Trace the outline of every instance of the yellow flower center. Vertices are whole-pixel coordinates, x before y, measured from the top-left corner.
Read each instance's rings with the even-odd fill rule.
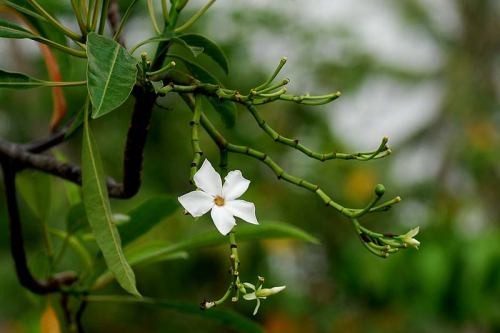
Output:
[[[218,206],[223,206],[225,202],[224,198],[220,197],[221,196],[216,196],[214,200],[214,203]]]

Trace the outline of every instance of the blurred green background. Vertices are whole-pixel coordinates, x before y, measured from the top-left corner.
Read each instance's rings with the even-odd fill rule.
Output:
[[[229,169],[239,169],[253,182],[244,197],[256,204],[259,221],[278,221],[296,225],[320,239],[321,246],[285,240],[240,243],[243,277],[252,281],[262,274],[271,285],[287,284],[287,291],[264,302],[255,320],[272,333],[319,332],[500,332],[500,2],[496,0],[387,0],[241,1],[219,0],[193,30],[205,33],[222,45],[230,60],[231,75],[219,75],[225,84],[245,92],[261,83],[274,69],[282,55],[290,59],[281,75],[291,79],[290,93],[326,93],[340,89],[342,97],[328,106],[308,107],[281,102],[262,107],[262,114],[281,134],[295,138],[320,151],[362,151],[374,149],[385,134],[394,153],[386,159],[366,162],[350,161],[318,162],[271,141],[242,108],[235,128],[226,129],[215,112],[207,111],[230,140],[264,150],[292,173],[320,184],[334,199],[348,206],[362,206],[370,199],[375,184],[385,183],[388,196],[400,195],[404,200],[389,212],[371,216],[362,222],[375,231],[402,233],[419,224],[421,249],[404,251],[384,260],[373,256],[363,248],[348,221],[322,204],[314,194],[277,180],[268,168],[245,156],[230,156]],[[137,197],[127,202],[112,200],[114,212],[125,212],[155,195],[166,194],[176,197],[192,189],[188,182],[191,157],[189,113],[179,98],[163,98],[155,111],[145,154],[144,185]],[[194,303],[223,294],[227,284],[227,246],[191,252],[189,258],[135,269],[139,288],[144,295]],[[218,324],[189,315],[131,304],[91,303],[83,319],[88,332],[234,332]],[[5,202],[2,191],[0,201],[0,332],[37,332],[46,299],[33,296],[18,286],[9,252]],[[49,89],[26,91],[0,91],[0,136],[19,143],[46,135],[52,107]],[[68,209],[62,182],[25,171],[20,181],[27,184],[21,204],[30,262],[34,269],[43,272],[43,243],[35,209],[30,206],[29,193],[41,193],[51,226],[63,225]],[[107,173],[120,178],[122,152],[132,104],[131,99],[117,112],[96,121],[94,127]],[[25,72],[41,79],[48,76],[36,45],[28,41],[0,40],[0,68]],[[179,212],[156,227],[146,238],[177,241],[214,227],[207,216],[195,221]],[[124,32],[128,46],[153,34],[142,6]],[[82,80],[86,63],[73,61],[62,65],[65,80]],[[65,91],[71,113],[77,111],[84,101],[85,88],[69,88]],[[70,159],[79,163],[80,140],[78,134],[60,150]],[[206,135],[201,137],[206,156],[216,163],[218,150]],[[71,25],[70,6],[53,0],[54,11]],[[254,304],[223,305],[250,317]],[[187,11],[196,10],[203,2],[191,0]],[[63,264],[72,268],[78,260],[69,256]],[[119,288],[112,285],[105,292],[118,294]],[[122,9],[130,2],[121,0]]]

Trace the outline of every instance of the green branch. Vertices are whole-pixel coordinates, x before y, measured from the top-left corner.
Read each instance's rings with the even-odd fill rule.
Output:
[[[370,152],[346,153],[328,152],[330,153],[319,153],[312,150],[301,144],[298,139],[293,139],[285,137],[280,134],[268,125],[266,121],[261,117],[257,109],[252,104],[246,103],[247,108],[263,131],[275,141],[288,146],[300,151],[310,157],[322,161],[337,159],[349,160],[354,159],[364,161],[384,157],[391,153],[390,149],[387,146],[388,138],[384,137],[380,145],[377,150]]]
[[[199,135],[198,131],[200,123],[200,119],[202,111],[202,97],[198,95],[195,98],[195,106],[192,119],[190,123],[192,129],[191,132],[191,140],[193,152],[193,156],[191,164],[190,175],[190,182],[193,183],[194,176],[198,169],[203,153],[201,149]]]
[[[45,10],[43,6],[42,6],[35,0],[28,0],[28,3],[42,16],[53,26],[65,35],[73,40],[78,41],[82,41],[82,36],[74,32],[67,28]]]

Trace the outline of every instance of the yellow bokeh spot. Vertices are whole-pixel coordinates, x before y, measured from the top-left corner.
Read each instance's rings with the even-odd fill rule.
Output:
[[[354,169],[348,174],[344,184],[344,193],[347,200],[357,202],[364,202],[369,200],[373,195],[374,188],[376,184],[377,178],[377,174],[371,169],[363,167]]]

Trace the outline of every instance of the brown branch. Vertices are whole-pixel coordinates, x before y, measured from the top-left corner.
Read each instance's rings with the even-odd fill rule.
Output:
[[[12,161],[8,161],[2,160],[2,166],[4,178],[5,188],[9,219],[10,239],[10,246],[15,265],[17,276],[21,285],[33,292],[37,294],[46,294],[61,291],[62,287],[70,285],[77,281],[77,275],[73,272],[63,272],[52,276],[47,279],[36,279],[29,269],[25,250],[16,192],[15,178],[16,174]]]
[[[119,198],[129,198],[135,195],[140,188],[143,159],[143,152],[152,115],[152,112],[156,98],[155,92],[145,88],[135,88],[134,93],[136,100],[129,129],[128,131],[124,154],[123,171],[123,183],[120,183],[110,177],[107,178],[107,185],[110,197]],[[68,163],[59,161],[51,156],[36,153],[50,148],[64,141],[65,130],[52,135],[45,139],[35,141],[26,145],[13,143],[0,138],[0,159],[13,161],[16,170],[24,168],[31,168],[72,182],[81,185],[81,167]]]

